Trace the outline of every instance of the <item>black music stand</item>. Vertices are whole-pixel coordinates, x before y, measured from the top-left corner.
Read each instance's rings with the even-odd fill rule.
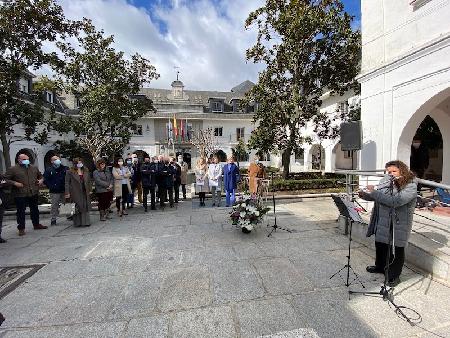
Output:
[[[345,286],[349,286],[356,281],[360,283],[363,288],[365,288],[364,284],[360,281],[358,274],[355,272],[350,263],[351,257],[352,228],[354,222],[358,222],[362,223],[363,221],[356,208],[354,204],[343,197],[336,195],[332,195],[333,200],[339,211],[341,216],[345,217],[346,221],[350,223],[349,239],[347,260],[347,264],[345,265],[331,276],[330,279],[338,275],[343,279],[340,273],[347,268],[347,274]],[[350,270],[354,276],[353,280],[350,283]]]

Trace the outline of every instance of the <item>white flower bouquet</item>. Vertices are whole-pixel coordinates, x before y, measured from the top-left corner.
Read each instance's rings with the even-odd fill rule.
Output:
[[[241,228],[244,233],[249,233],[253,230],[255,225],[261,222],[263,216],[271,209],[264,206],[255,196],[249,195],[243,195],[235,202],[230,213],[230,218],[233,224]]]

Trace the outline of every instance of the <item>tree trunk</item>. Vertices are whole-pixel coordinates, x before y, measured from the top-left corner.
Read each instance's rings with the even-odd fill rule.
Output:
[[[2,146],[3,155],[5,163],[5,169],[7,169],[11,167],[10,152],[10,145],[7,139],[7,138],[6,134],[2,132],[0,136],[1,140]]]
[[[289,175],[290,165],[290,161],[292,150],[291,148],[286,148],[282,154],[282,158],[283,174],[283,178],[286,179],[287,179]]]

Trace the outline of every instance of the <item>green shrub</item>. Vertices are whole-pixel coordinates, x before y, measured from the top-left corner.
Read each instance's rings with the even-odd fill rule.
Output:
[[[294,180],[290,179],[286,180],[280,179],[275,179],[273,185],[276,191],[288,191],[301,190],[318,189],[339,188],[344,186],[344,183],[340,180],[335,178],[331,179],[327,178],[323,178],[321,179],[312,179]]]

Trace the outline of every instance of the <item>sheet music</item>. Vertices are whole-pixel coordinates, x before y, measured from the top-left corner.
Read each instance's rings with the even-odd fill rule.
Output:
[[[360,222],[362,223],[363,221],[358,211],[357,212],[357,207],[352,202],[347,200],[343,198],[341,198],[342,202],[344,203],[347,208],[349,212],[349,214],[352,220],[356,222]]]

